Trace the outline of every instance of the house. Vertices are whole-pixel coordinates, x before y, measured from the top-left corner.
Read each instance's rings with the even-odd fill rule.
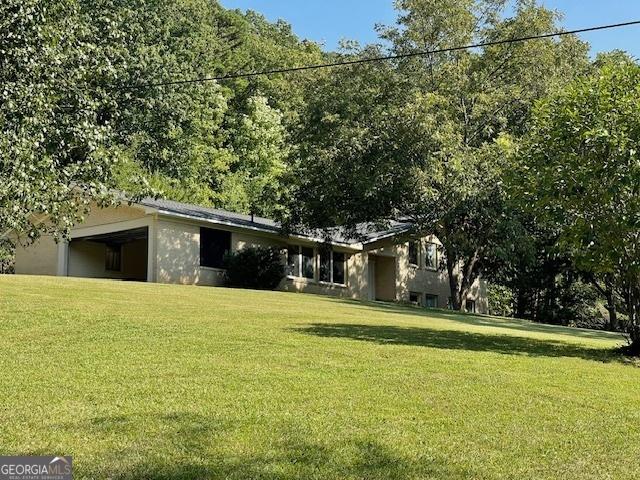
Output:
[[[277,223],[272,220],[165,200],[146,199],[136,203],[105,208],[94,208],[83,223],[73,228],[69,241],[57,243],[50,237],[44,237],[26,248],[17,247],[15,263],[15,273],[116,279],[165,283],[217,286],[223,284],[225,271],[221,269],[224,252],[238,250],[248,246],[280,246],[287,261],[289,276],[281,283],[281,290],[333,295],[355,299],[410,302],[428,307],[447,308],[449,301],[448,275],[438,269],[441,252],[441,243],[434,236],[408,241],[405,237],[411,225],[396,221],[385,230],[371,232],[364,229],[359,239],[344,237],[337,228],[329,236],[302,234],[283,235]],[[477,281],[467,299],[467,310],[482,313],[488,309],[485,282]]]

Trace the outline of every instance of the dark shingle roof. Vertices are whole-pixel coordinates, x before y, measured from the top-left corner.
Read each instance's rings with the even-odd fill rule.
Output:
[[[146,198],[136,203],[141,205],[156,209],[161,213],[177,216],[203,220],[243,228],[281,234],[282,230],[280,223],[266,218],[241,214],[224,210],[161,199]],[[395,221],[390,223],[388,227],[383,229],[377,228],[371,223],[362,223],[351,233],[340,227],[332,228],[326,231],[318,230],[312,232],[298,233],[293,233],[293,235],[314,240],[325,240],[333,243],[351,245],[355,245],[359,243],[370,243],[384,238],[388,238],[409,231],[412,225],[408,222]]]

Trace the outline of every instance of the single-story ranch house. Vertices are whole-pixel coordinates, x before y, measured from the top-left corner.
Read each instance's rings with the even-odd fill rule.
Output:
[[[238,250],[248,246],[279,246],[287,260],[289,276],[281,284],[281,290],[334,295],[356,299],[411,302],[428,307],[446,308],[449,304],[448,275],[438,270],[441,243],[433,236],[411,241],[402,236],[410,229],[410,224],[397,222],[384,231],[365,233],[361,239],[350,239],[335,233],[329,238],[316,238],[312,235],[283,235],[277,223],[267,219],[165,200],[146,199],[136,203],[101,209],[95,207],[83,223],[72,229],[70,241],[56,243],[52,237],[44,237],[29,247],[16,249],[15,273],[115,279],[152,282],[217,286],[223,283],[225,271],[221,269],[224,252]],[[468,311],[483,313],[488,309],[485,282],[478,281],[469,295],[466,305]]]

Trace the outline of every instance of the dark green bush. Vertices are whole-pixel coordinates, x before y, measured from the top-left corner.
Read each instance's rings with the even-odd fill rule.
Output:
[[[274,247],[249,247],[242,250],[232,253],[227,254],[224,259],[224,267],[226,270],[226,281],[229,286],[234,287],[252,289],[271,290],[275,289],[286,275],[285,266],[281,250]]]

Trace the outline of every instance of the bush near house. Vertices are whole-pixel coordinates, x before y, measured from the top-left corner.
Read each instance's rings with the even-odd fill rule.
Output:
[[[274,290],[279,284],[285,276],[286,272],[281,250],[275,247],[249,247],[239,251],[227,254],[224,260],[224,267],[226,270],[226,279],[228,286],[242,288],[264,290]]]

